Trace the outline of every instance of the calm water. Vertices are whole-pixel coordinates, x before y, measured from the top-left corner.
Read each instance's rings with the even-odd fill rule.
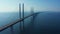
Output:
[[[60,34],[60,12],[43,12],[41,13],[40,13],[34,17],[35,19],[34,20],[34,24],[32,26],[34,27],[31,27],[31,23],[30,22],[32,21],[31,18],[32,17],[25,19],[25,27],[26,31],[24,31],[28,34],[33,34],[31,33],[36,34]],[[4,26],[5,25],[10,23],[11,22],[16,21],[14,20],[19,19],[19,13],[17,12],[14,12],[10,13],[0,13],[0,27]],[[18,34],[20,32],[19,29],[20,31],[19,27],[19,23],[18,22],[15,26],[14,24],[14,30],[15,34]],[[0,34],[7,34],[11,34],[10,29],[9,27],[8,29],[7,29],[2,32],[0,32]],[[26,13],[28,12],[25,12],[25,16],[29,15],[30,13],[31,12]],[[9,33],[7,33],[7,32],[8,32]]]
[[[11,13],[7,12],[5,13],[0,13],[0,27],[5,26],[3,25],[9,24],[9,23],[14,21],[18,19],[19,19],[19,13],[17,12],[9,12]],[[25,12],[25,16],[28,16],[30,13],[29,12]]]
[[[0,13],[0,27],[3,27],[5,25],[15,21],[15,20],[19,19],[19,12],[9,12],[11,13],[7,12],[5,13]],[[14,34],[18,34],[20,31],[20,23],[16,23],[18,24],[14,25],[14,32],[17,32]],[[2,32],[0,32],[0,34],[7,34],[11,34],[10,29],[9,27],[8,29],[7,29]],[[30,24],[31,19],[30,21],[29,19],[30,19],[30,17],[26,19],[25,20],[25,25],[27,28],[28,22],[27,24],[28,20]],[[25,12],[24,16],[25,14],[25,17],[31,14],[30,12]],[[7,32],[8,32],[9,33],[7,33]]]

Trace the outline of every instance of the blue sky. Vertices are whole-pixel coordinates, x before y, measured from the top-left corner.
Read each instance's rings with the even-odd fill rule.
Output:
[[[18,11],[19,9],[19,3],[24,3],[25,5],[25,11],[30,11],[30,8],[33,7],[34,7],[34,10],[41,11],[60,11],[60,0],[0,0],[0,12],[6,12],[11,11],[9,12],[14,11]]]

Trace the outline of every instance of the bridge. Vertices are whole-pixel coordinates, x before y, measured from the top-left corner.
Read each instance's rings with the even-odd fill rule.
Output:
[[[39,12],[36,13],[35,14],[33,8],[31,8],[31,14],[25,17],[24,17],[24,4],[22,4],[22,9],[21,9],[21,4],[19,4],[19,16],[20,16],[20,19],[18,19],[16,21],[12,22],[11,23],[7,24],[2,27],[0,27],[0,32],[4,31],[5,30],[7,29],[10,28],[11,34],[14,34],[14,30],[13,30],[14,28],[13,28],[15,24],[20,23],[20,27],[19,28],[20,28],[20,33],[19,34],[26,34],[24,33],[24,20],[32,16],[31,21],[32,22],[32,28],[33,28],[33,24],[35,23],[33,22],[36,15],[39,14]],[[23,26],[21,26],[21,21],[23,23]],[[21,11],[21,10],[23,10]]]
[[[60,34],[60,12],[34,12],[34,9],[33,8],[31,8],[31,12],[30,13],[32,13],[30,15],[27,16],[24,15],[24,4],[22,4],[22,8],[21,8],[21,4],[19,4],[19,19],[16,20],[10,23],[5,25],[4,26],[0,27],[0,33],[4,31],[5,32],[8,33],[8,31],[10,32],[9,34]],[[27,18],[31,17],[30,20],[32,20],[30,22],[29,21],[27,23],[29,23],[25,29],[25,25],[26,23],[25,23],[25,19],[27,19]],[[15,31],[19,33],[15,33],[14,25],[16,25],[16,24],[20,24],[18,25],[19,26],[19,29],[17,28],[16,29],[18,29],[19,31]],[[8,29],[6,30],[6,29]],[[7,31],[7,30],[9,30]],[[9,29],[8,28],[9,28]]]

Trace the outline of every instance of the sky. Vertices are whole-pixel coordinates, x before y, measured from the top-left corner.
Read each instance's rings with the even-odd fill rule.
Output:
[[[30,11],[32,7],[33,7],[35,11],[60,11],[60,0],[0,0],[0,12],[8,12],[19,11],[19,3],[22,3],[20,4],[24,3],[25,7],[24,5],[25,9],[24,7],[25,11]]]

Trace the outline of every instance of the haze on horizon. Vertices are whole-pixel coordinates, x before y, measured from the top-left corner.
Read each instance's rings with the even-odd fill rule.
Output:
[[[19,3],[24,3],[25,5],[25,11],[30,11],[30,8],[33,7],[34,7],[34,10],[39,11],[60,11],[60,0],[0,0],[0,12],[10,12],[15,11],[19,11]]]

